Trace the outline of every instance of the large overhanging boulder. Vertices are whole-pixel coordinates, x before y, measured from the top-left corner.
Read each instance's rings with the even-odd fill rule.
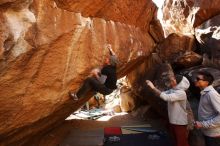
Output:
[[[155,16],[153,15],[157,10],[157,8],[151,0],[140,0],[136,1],[132,0],[110,0],[112,1],[106,0],[76,0],[78,1],[72,0],[55,0],[58,6],[69,11],[76,12],[81,12],[83,16],[88,17],[97,17],[102,18],[106,20],[112,20],[117,22],[117,21],[128,24],[138,26],[147,30],[149,29],[149,25],[150,21]]]
[[[104,47],[107,43],[112,44],[113,49],[119,58],[121,63],[119,73],[120,77],[127,74],[132,68],[135,63],[143,59],[145,55],[149,55],[153,50],[155,43],[147,31],[150,22],[153,18],[154,14],[151,10],[157,10],[152,2],[144,0],[135,5],[129,0],[118,1],[111,2],[107,1],[100,7],[93,2],[90,6],[82,4],[86,1],[61,1],[65,6],[74,7],[79,3],[84,9],[79,8],[78,12],[64,10],[60,3],[58,8],[56,4],[53,0],[29,0],[24,7],[15,8],[13,3],[0,3],[1,10],[0,15],[0,30],[0,49],[1,64],[0,71],[0,140],[2,145],[12,145],[25,144],[35,135],[41,132],[45,132],[58,124],[62,123],[66,117],[88,100],[88,97],[77,103],[73,103],[67,94],[70,89],[76,91],[93,67],[100,66],[109,52]],[[99,18],[84,17],[82,14],[91,12],[99,11],[98,15],[85,15]],[[132,7],[132,12],[127,9],[128,7]],[[117,11],[123,12],[123,15]],[[92,9],[86,9],[91,7],[92,5]]]

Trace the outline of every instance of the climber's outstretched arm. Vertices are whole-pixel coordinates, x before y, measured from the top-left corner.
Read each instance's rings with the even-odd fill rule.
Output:
[[[111,56],[114,55],[115,57],[115,53],[112,49],[111,44],[109,44],[108,43],[107,48],[109,51]]]

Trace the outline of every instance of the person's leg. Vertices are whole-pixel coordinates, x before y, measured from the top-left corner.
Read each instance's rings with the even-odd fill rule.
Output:
[[[175,130],[175,125],[169,123],[168,126],[169,124],[168,128],[171,135],[172,143],[174,146],[178,145],[177,144],[176,135],[175,136],[175,132],[174,128]]]
[[[95,91],[97,91],[102,94],[104,95],[108,95],[112,93],[113,91],[113,90],[108,88],[104,85],[102,85]]]
[[[103,84],[100,83],[96,78],[92,77],[88,78],[84,81],[84,82],[82,86],[78,91],[76,94],[78,98],[84,97],[88,91],[92,90],[100,93],[104,95],[110,94],[113,90],[109,89]]]
[[[108,94],[112,93],[113,90],[108,88],[103,84],[101,84],[98,80],[94,79],[90,81],[90,84],[93,90],[100,93],[104,95],[108,95]]]
[[[220,137],[211,137],[205,136],[205,140],[206,146],[220,146]]]
[[[98,92],[104,95],[110,94],[113,90],[109,89],[103,84],[100,83],[96,78],[92,77],[88,78],[84,81],[84,82],[80,89],[77,91],[76,96],[78,98],[84,97],[87,93],[88,92],[91,90]],[[70,95],[73,97],[72,95],[74,94],[71,93]]]
[[[211,137],[205,136],[204,136],[205,138],[205,142],[206,146],[212,146],[212,142]]]
[[[220,137],[216,137],[215,140],[217,145],[220,146]]]
[[[175,135],[176,141],[176,146],[189,146],[188,141],[188,133],[187,126],[183,125],[173,125]]]
[[[86,103],[86,109],[89,110],[90,109],[88,100]]]
[[[88,92],[92,89],[92,85],[95,83],[92,83],[97,81],[95,81],[96,79],[94,77],[90,77],[86,79],[81,87],[77,92],[76,94],[78,98],[84,97],[86,94]]]

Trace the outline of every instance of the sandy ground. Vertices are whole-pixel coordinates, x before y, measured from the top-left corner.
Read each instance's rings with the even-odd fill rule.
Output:
[[[55,129],[45,136],[43,140],[40,142],[40,146],[53,146],[57,145],[62,146],[98,146],[103,144],[103,138],[104,134],[103,131],[104,127],[109,127],[130,126],[137,125],[150,124],[154,129],[165,130],[164,126],[162,121],[155,116],[155,113],[152,113],[148,106],[140,108],[134,112],[124,115],[113,116],[107,121],[85,120],[77,120],[79,119],[65,121],[64,124],[59,127]]]

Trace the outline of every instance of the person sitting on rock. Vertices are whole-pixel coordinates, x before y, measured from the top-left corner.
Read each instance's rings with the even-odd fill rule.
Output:
[[[108,45],[107,48],[109,49],[110,53],[110,57],[107,57],[105,60],[103,68],[102,67],[101,71],[98,69],[93,69],[91,73],[92,75],[86,79],[80,89],[75,93],[71,91],[69,92],[69,96],[75,101],[85,96],[89,91],[93,91],[98,92],[104,95],[107,95],[111,93],[117,88],[116,84],[117,80],[116,71],[116,66],[118,62],[118,60],[110,45]]]
[[[171,133],[173,134],[175,141],[175,146],[189,146],[188,141],[188,134],[187,125],[188,123],[186,106],[187,102],[187,96],[185,91],[189,88],[190,84],[186,77],[179,75],[178,75],[174,77],[170,77],[171,85],[172,89],[167,90],[162,92],[155,87],[151,81],[147,80],[146,81],[147,85],[163,100],[168,102],[168,112],[170,127]]]

